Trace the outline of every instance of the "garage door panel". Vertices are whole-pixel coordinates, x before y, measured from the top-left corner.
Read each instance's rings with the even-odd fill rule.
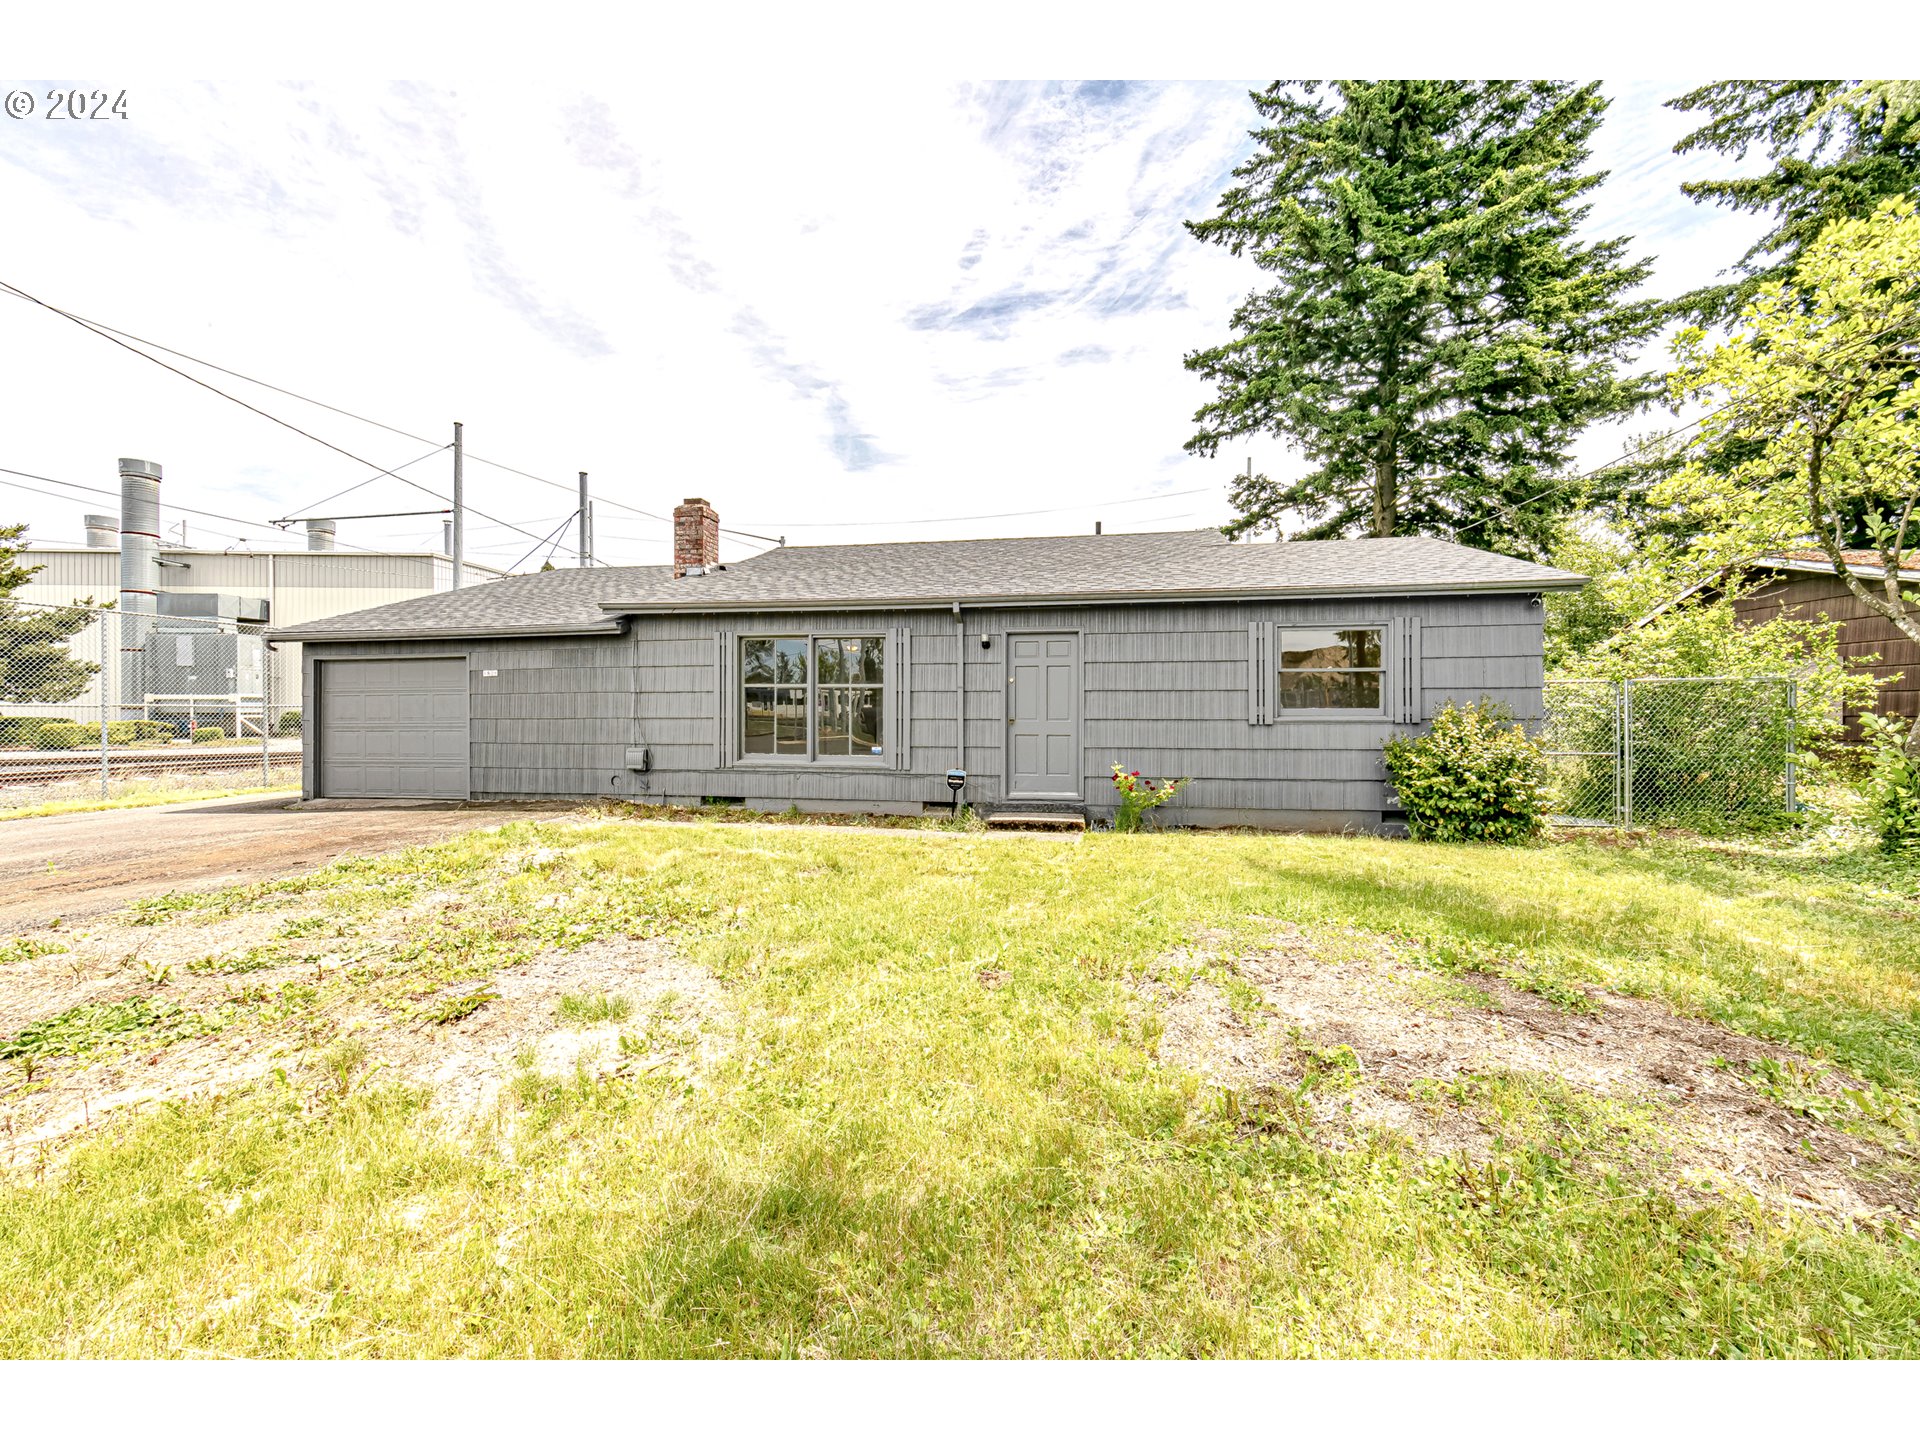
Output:
[[[319,793],[326,796],[361,798],[465,798],[469,793],[468,679],[466,661],[458,659],[321,661]]]
[[[451,758],[436,732],[423,729],[394,731],[393,757],[400,760],[425,761],[444,761]]]

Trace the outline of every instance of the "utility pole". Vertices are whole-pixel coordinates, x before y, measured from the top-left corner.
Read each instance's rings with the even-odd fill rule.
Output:
[[[451,585],[454,590],[461,588],[463,583],[464,518],[463,425],[455,421],[453,445],[453,473],[451,537]]]
[[[592,552],[591,517],[588,484],[588,472],[582,471],[578,473],[579,490],[578,529],[577,555],[579,567],[584,568],[590,565]]]

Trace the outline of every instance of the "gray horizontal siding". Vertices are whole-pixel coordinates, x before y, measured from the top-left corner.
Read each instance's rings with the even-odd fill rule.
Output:
[[[1111,811],[1110,764],[1191,781],[1169,820],[1334,829],[1378,825],[1386,800],[1379,746],[1402,727],[1381,719],[1307,719],[1287,715],[1266,726],[1247,723],[1248,622],[1311,627],[1384,623],[1412,615],[1421,620],[1421,712],[1488,696],[1527,718],[1538,713],[1542,664],[1540,612],[1525,595],[1468,598],[1384,597],[1361,601],[1082,607],[1018,612],[966,611],[964,643],[949,612],[872,615],[662,616],[633,620],[628,634],[573,642],[548,639],[307,645],[308,683],[315,658],[459,653],[469,662],[473,792],[483,798],[604,795],[664,799],[728,796],[769,807],[914,809],[949,797],[943,774],[956,758],[956,673],[965,675],[967,799],[997,802],[1005,725],[1005,637],[1014,630],[1077,630],[1081,635],[1084,685],[1083,793],[1095,814]],[[718,634],[907,632],[912,661],[906,721],[907,767],[716,764],[719,721],[714,686]],[[625,770],[626,747],[648,745],[653,769],[641,776]]]

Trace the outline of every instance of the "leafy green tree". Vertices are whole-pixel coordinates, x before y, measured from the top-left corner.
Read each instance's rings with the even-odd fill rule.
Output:
[[[1674,346],[1681,365],[1671,380],[1673,397],[1708,404],[1697,439],[1698,457],[1656,487],[1654,499],[1688,508],[1702,528],[1694,550],[1703,563],[1732,566],[1763,552],[1812,546],[1824,554],[1853,595],[1920,645],[1920,594],[1901,586],[1920,514],[1920,214],[1910,199],[1884,201],[1868,219],[1836,221],[1805,249],[1790,278],[1763,282],[1724,344],[1712,344],[1700,326],[1681,331]],[[1863,576],[1848,555],[1850,531],[1864,527],[1878,562]],[[1919,719],[1904,742],[1908,755],[1920,756]]]
[[[1675,145],[1676,152],[1713,151],[1737,160],[1760,148],[1773,165],[1765,174],[1688,182],[1681,187],[1693,200],[1771,216],[1775,224],[1735,266],[1736,279],[1697,290],[1675,302],[1707,325],[1729,322],[1770,281],[1784,280],[1825,226],[1836,219],[1863,219],[1889,196],[1920,194],[1920,85],[1912,81],[1784,80],[1728,80],[1705,85],[1667,103],[1672,109],[1704,115],[1706,121]]]
[[[100,667],[74,657],[66,643],[93,622],[87,606],[43,606],[14,601],[12,593],[42,567],[22,564],[26,525],[0,525],[0,702],[64,702],[79,696]]]
[[[1261,115],[1257,152],[1239,168],[1214,217],[1187,224],[1191,234],[1253,260],[1274,282],[1250,295],[1232,316],[1233,339],[1186,356],[1186,368],[1214,382],[1218,396],[1198,411],[1188,451],[1210,456],[1232,437],[1268,433],[1293,442],[1317,468],[1287,485],[1254,475],[1235,484],[1233,534],[1283,528],[1292,514],[1306,518],[1301,536],[1432,534],[1544,554],[1559,519],[1584,498],[1551,480],[1568,465],[1570,443],[1587,422],[1628,411],[1655,393],[1651,378],[1621,375],[1619,366],[1657,326],[1659,305],[1628,295],[1650,276],[1647,261],[1626,261],[1627,238],[1587,242],[1574,238],[1604,172],[1583,169],[1607,103],[1596,86],[1548,82],[1342,81],[1275,84],[1252,97]]]

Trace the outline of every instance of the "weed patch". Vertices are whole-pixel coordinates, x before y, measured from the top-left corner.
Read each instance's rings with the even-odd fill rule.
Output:
[[[64,942],[29,936],[19,936],[0,943],[0,966],[34,959],[48,955],[66,952],[70,947]]]
[[[214,1019],[187,1010],[176,1004],[135,997],[115,1003],[82,1005],[32,1023],[0,1043],[0,1059],[17,1060],[89,1056],[105,1050],[133,1046],[152,1048],[167,1045],[188,1037],[209,1033],[219,1027]]]
[[[622,1021],[632,1014],[631,1000],[622,996],[604,993],[562,995],[556,1006],[556,1014],[562,1022],[572,1025],[589,1025]]]

